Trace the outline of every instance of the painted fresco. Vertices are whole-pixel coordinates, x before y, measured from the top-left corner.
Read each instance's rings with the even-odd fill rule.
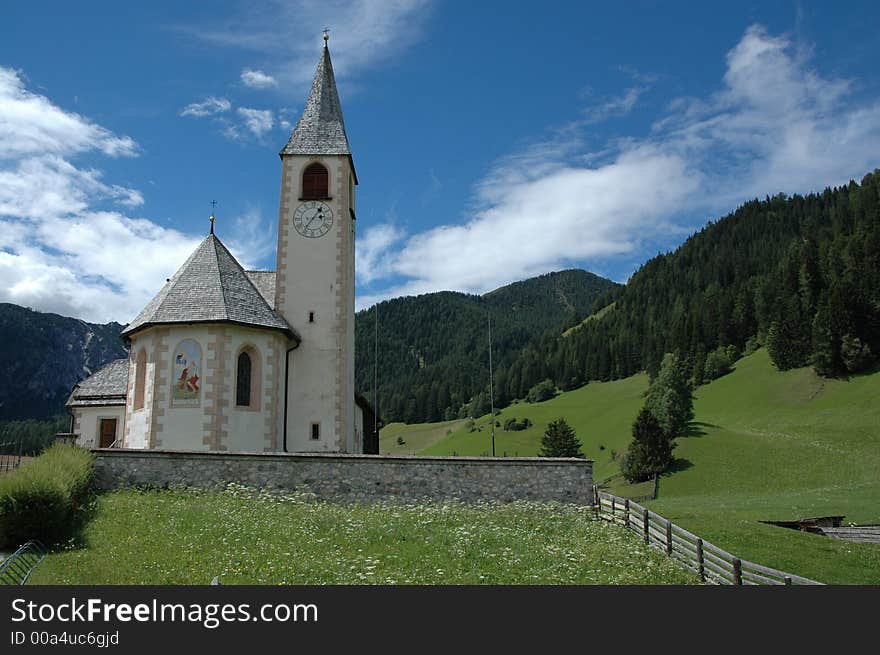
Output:
[[[173,406],[195,407],[199,406],[201,385],[201,350],[197,341],[191,339],[187,339],[178,344],[174,356],[174,380],[172,386],[172,402]]]

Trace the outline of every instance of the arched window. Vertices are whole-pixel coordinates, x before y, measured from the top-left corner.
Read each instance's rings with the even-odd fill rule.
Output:
[[[237,366],[236,406],[251,406],[251,382],[252,364],[250,355],[246,352],[241,352],[238,357]]]
[[[134,410],[138,410],[143,409],[145,401],[146,366],[147,360],[146,351],[142,348],[137,354],[135,366]]]
[[[302,199],[306,200],[313,199],[325,199],[329,198],[329,177],[327,169],[322,165],[318,163],[314,163],[306,167],[303,173],[302,184]]]

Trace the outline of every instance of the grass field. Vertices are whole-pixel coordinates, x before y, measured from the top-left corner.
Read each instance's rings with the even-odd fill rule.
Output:
[[[808,368],[785,372],[776,371],[763,349],[739,361],[734,372],[696,390],[695,419],[690,436],[678,440],[675,469],[661,478],[659,498],[649,504],[654,510],[725,549],[747,559],[826,582],[880,584],[880,546],[854,544],[762,524],[761,520],[790,519],[842,513],[851,522],[880,524],[880,373],[847,380],[822,380]],[[538,451],[542,432],[548,421],[563,415],[575,429],[587,456],[596,459],[595,480],[605,479],[619,470],[609,451],[623,452],[649,380],[644,375],[620,381],[589,385],[538,405],[519,404],[504,410],[500,419],[528,416],[536,424],[531,430],[515,433],[496,432],[497,453],[532,455]],[[488,416],[478,422],[483,431],[469,432],[463,427],[424,450],[424,454],[484,454],[489,446]]]
[[[616,472],[619,468],[618,463],[612,459],[612,453],[623,453],[630,439],[630,425],[643,402],[643,395],[648,386],[648,376],[640,375],[620,381],[604,383],[593,383],[545,402],[532,404],[521,402],[504,409],[498,419],[501,424],[509,418],[529,418],[534,425],[526,430],[507,432],[496,426],[496,454],[500,456],[533,456],[539,453],[541,436],[548,422],[562,416],[574,427],[583,446],[583,452],[595,461],[594,476],[599,480]],[[437,455],[482,455],[491,454],[491,437],[488,415],[476,421],[473,433],[463,423],[450,435],[425,448],[420,454]],[[408,440],[408,431],[418,431],[422,426],[397,427],[397,434],[401,434]]]
[[[402,423],[392,423],[380,430],[380,453],[394,455],[410,455],[417,454],[441,440],[464,425],[464,420],[450,421],[409,426]],[[398,437],[403,437],[405,443],[397,444]]]
[[[29,584],[206,584],[218,575],[222,584],[696,584],[698,579],[661,553],[644,545],[633,533],[593,518],[588,508],[553,504],[462,505],[454,504],[390,505],[347,505],[322,503],[300,496],[256,496],[237,486],[222,492],[172,491],[120,491],[99,496],[96,514],[83,535],[84,545],[51,554],[33,573]]]

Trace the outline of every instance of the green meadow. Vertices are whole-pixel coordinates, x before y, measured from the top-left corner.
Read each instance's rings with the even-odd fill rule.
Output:
[[[880,546],[851,543],[763,524],[762,520],[793,519],[826,515],[845,515],[845,522],[880,524],[880,374],[857,376],[847,380],[826,380],[807,368],[779,373],[772,365],[764,349],[738,361],[734,372],[698,389],[695,395],[695,418],[688,436],[678,439],[674,469],[661,478],[659,498],[649,503],[652,509],[723,548],[747,559],[825,582],[880,584]],[[504,409],[498,420],[528,417],[536,425],[522,432],[506,432],[496,427],[496,454],[511,456],[537,455],[545,423],[562,415],[575,428],[586,456],[595,460],[595,480],[608,480],[611,491],[636,496],[651,492],[645,484],[630,490],[615,475],[619,470],[617,456],[624,451],[630,438],[630,429],[649,383],[646,375],[618,381],[591,384],[539,404],[520,403]],[[469,428],[465,424],[423,449],[421,454],[446,455],[450,454],[483,455],[492,450],[488,415]],[[407,430],[418,430],[420,426],[394,426],[394,435],[407,439]]]
[[[125,490],[99,495],[95,513],[76,545],[51,553],[31,576],[30,584],[208,584],[216,575],[223,584],[698,584],[699,579],[622,527],[595,520],[591,508],[571,505],[523,503],[468,505],[444,503],[354,505],[319,502],[306,495],[255,494],[232,484],[223,491],[172,490],[152,491]]]

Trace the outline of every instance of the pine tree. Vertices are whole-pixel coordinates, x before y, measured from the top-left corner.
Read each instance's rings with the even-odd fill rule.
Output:
[[[577,438],[575,432],[568,424],[564,418],[559,418],[548,424],[541,441],[542,446],[540,454],[541,457],[574,457],[583,458],[584,456],[581,451],[581,444]]]
[[[647,480],[666,471],[673,460],[672,451],[675,447],[673,440],[668,437],[666,432],[656,417],[645,406],[634,421],[632,434],[633,438],[629,445],[621,466],[621,472],[629,482],[638,482]]]
[[[693,401],[692,392],[689,381],[690,375],[684,362],[676,354],[668,353],[663,357],[658,374],[652,382],[644,405],[658,421],[668,436],[674,438],[682,434],[693,417]]]

